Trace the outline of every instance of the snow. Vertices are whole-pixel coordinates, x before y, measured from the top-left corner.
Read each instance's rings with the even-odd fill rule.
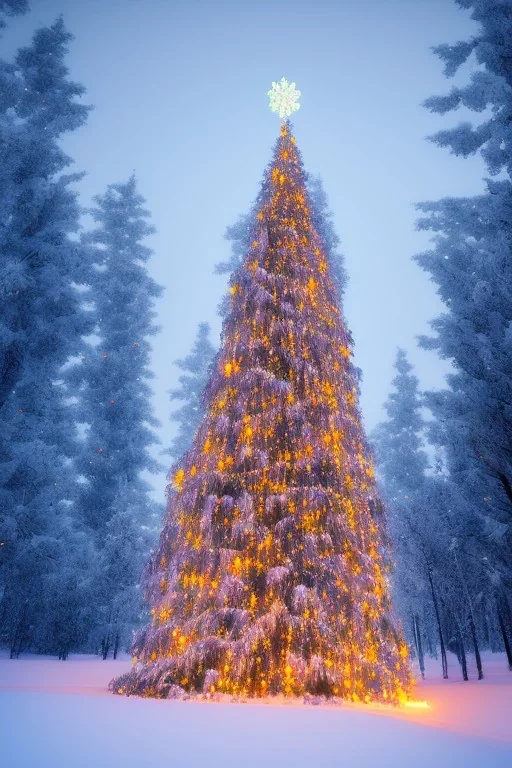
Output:
[[[107,689],[108,680],[129,668],[130,658],[103,662],[96,657],[74,656],[65,663],[43,657],[28,657],[13,661],[0,657],[0,737],[2,764],[9,768],[57,768],[120,765],[126,768],[164,764],[184,768],[206,765],[210,768],[281,766],[328,768],[353,763],[362,768],[396,766],[467,768],[498,768],[512,765],[512,730],[508,721],[512,699],[512,677],[503,654],[484,656],[485,680],[478,681],[470,665],[471,681],[462,682],[456,658],[450,657],[449,681],[440,680],[440,662],[427,659],[427,679],[416,685],[415,698],[429,700],[429,710],[396,710],[349,705],[339,708],[260,702],[221,704],[199,701],[166,701],[112,696]]]

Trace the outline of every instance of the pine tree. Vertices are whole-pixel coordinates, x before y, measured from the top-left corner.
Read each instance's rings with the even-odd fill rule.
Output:
[[[113,503],[112,514],[105,527],[105,537],[100,550],[99,567],[97,579],[98,601],[101,607],[101,653],[104,660],[111,652],[115,660],[119,650],[127,648],[131,642],[132,634],[140,625],[140,618],[143,608],[139,584],[144,564],[149,552],[155,541],[155,530],[160,521],[160,511],[158,505],[148,498],[148,487],[140,483],[122,481]]]
[[[443,676],[447,678],[447,646],[459,655],[464,679],[468,679],[466,652],[470,647],[475,653],[480,678],[482,674],[476,614],[476,607],[485,595],[492,598],[491,580],[481,553],[474,543],[483,539],[482,523],[475,506],[462,497],[458,486],[446,472],[434,472],[425,454],[425,435],[437,432],[440,426],[433,422],[425,422],[421,414],[423,400],[418,390],[418,382],[404,352],[399,350],[396,363],[397,375],[393,381],[394,389],[385,406],[389,418],[375,430],[374,439],[378,464],[389,513],[390,532],[396,557],[394,584],[397,605],[408,626],[421,663],[421,633],[431,624],[436,628],[443,669]]]
[[[489,115],[475,127],[468,123],[437,133],[431,140],[464,157],[479,151],[490,174],[501,178],[487,180],[484,194],[469,198],[446,198],[434,203],[423,203],[418,207],[425,215],[418,226],[434,233],[434,249],[415,258],[430,275],[447,310],[431,324],[437,336],[421,339],[425,348],[436,349],[441,357],[450,360],[455,370],[448,378],[449,390],[429,393],[427,401],[439,424],[438,439],[445,448],[450,475],[470,504],[478,501],[479,512],[488,522],[482,545],[491,538],[502,545],[494,548],[495,565],[500,573],[501,589],[510,590],[512,558],[512,393],[510,372],[512,368],[512,298],[510,292],[512,265],[510,256],[512,213],[512,152],[511,131],[512,103],[512,72],[510,68],[512,17],[510,2],[498,0],[458,0],[459,5],[472,10],[472,16],[480,25],[479,33],[470,40],[436,47],[436,52],[445,63],[445,74],[451,77],[473,52],[479,66],[465,87],[452,89],[449,95],[427,99],[426,106],[432,111],[444,114],[461,106],[479,112],[488,109]]]
[[[158,440],[152,428],[158,425],[152,413],[149,382],[152,376],[149,366],[151,349],[149,337],[155,333],[153,302],[161,293],[161,289],[147,273],[146,263],[153,252],[142,242],[154,229],[145,221],[149,217],[133,176],[125,183],[111,184],[104,195],[95,197],[96,207],[90,212],[98,226],[84,235],[83,244],[88,252],[87,263],[91,265],[87,278],[90,288],[87,296],[96,325],[95,334],[80,364],[70,368],[67,374],[68,386],[78,397],[77,416],[87,429],[75,467],[81,478],[78,505],[81,523],[93,538],[98,554],[99,570],[95,577],[96,601],[95,609],[96,641],[105,647],[108,638],[118,637],[125,639],[133,620],[134,605],[127,605],[124,625],[117,606],[131,594],[126,575],[117,583],[109,574],[114,566],[109,565],[107,554],[115,548],[112,539],[115,531],[122,534],[119,518],[127,519],[122,504],[127,504],[135,519],[131,525],[141,531],[149,525],[155,508],[149,497],[150,486],[142,477],[143,470],[158,471],[159,465],[149,451]],[[132,542],[132,558],[134,563],[147,554],[146,537],[140,532]],[[140,579],[136,569],[130,571],[132,588]],[[143,548],[141,553],[137,548],[139,542]]]
[[[392,383],[395,391],[391,393],[385,406],[388,421],[380,425],[373,435],[373,439],[378,448],[378,458],[379,468],[386,479],[387,494],[390,500],[405,499],[417,492],[423,484],[428,461],[423,445],[422,433],[425,429],[425,424],[421,414],[422,403],[419,388],[418,378],[412,373],[412,367],[404,350],[399,349],[396,356],[395,367],[397,374]]]
[[[289,123],[284,123],[258,199],[249,252],[230,280],[231,305],[223,326],[222,348],[206,391],[207,410],[190,449],[175,472],[164,529],[147,576],[153,624],[139,634],[135,647],[137,662],[132,672],[112,683],[115,692],[164,697],[179,689],[259,696],[281,693],[292,696],[308,692],[363,700],[402,701],[410,685],[406,646],[394,626],[386,578],[387,566],[382,547],[384,521],[358,412],[356,376],[350,361],[350,340],[338,304],[338,296],[321,238],[313,227],[301,159]]]
[[[424,620],[435,623],[442,657],[443,675],[447,678],[447,661],[438,582],[440,577],[435,565],[442,563],[447,544],[444,528],[438,507],[432,504],[432,494],[438,489],[435,480],[425,475],[429,465],[424,442],[425,423],[421,414],[423,404],[419,391],[419,383],[403,350],[398,350],[395,365],[397,374],[392,383],[394,388],[385,405],[388,420],[380,424],[373,434],[378,469],[389,514],[389,527],[396,563],[393,575],[395,601],[415,643],[419,662],[422,668],[421,631]]]
[[[0,64],[0,221],[0,233],[2,313],[0,323],[0,573],[0,631],[15,656],[25,647],[58,646],[60,639],[48,637],[47,629],[64,585],[53,577],[75,547],[79,533],[69,519],[73,497],[70,461],[75,451],[72,413],[67,404],[62,369],[70,357],[80,352],[82,335],[90,332],[90,323],[75,285],[82,280],[83,249],[69,237],[79,229],[79,207],[71,184],[81,176],[63,173],[71,161],[57,142],[63,134],[75,130],[85,122],[89,109],[78,101],[85,88],[69,80],[64,58],[71,37],[61,20],[36,32],[31,46],[19,50],[12,64]],[[75,604],[79,600],[77,590],[72,590]]]
[[[28,12],[29,8],[27,0],[0,0],[0,31],[6,27],[5,17],[10,17],[18,15],[22,15]]]
[[[198,328],[197,336],[190,354],[183,359],[174,362],[183,372],[179,378],[179,387],[169,391],[171,400],[180,400],[184,403],[170,415],[171,421],[178,423],[178,431],[167,452],[175,461],[179,461],[185,452],[190,448],[195,433],[204,413],[202,401],[202,396],[208,380],[209,370],[216,352],[214,347],[209,338],[210,328],[209,323],[201,323]]]
[[[347,280],[344,264],[344,258],[339,252],[340,240],[335,230],[333,220],[333,214],[329,207],[328,200],[321,177],[308,174],[305,179],[311,205],[311,218],[313,226],[321,239],[325,255],[330,268],[330,272],[338,292],[340,305]]]
[[[148,382],[153,376],[149,368],[151,347],[148,338],[159,330],[154,324],[153,302],[163,291],[148,274],[145,264],[153,253],[142,241],[155,230],[146,221],[149,214],[143,207],[144,201],[137,191],[133,175],[127,183],[111,184],[104,195],[95,197],[96,207],[91,212],[98,226],[83,237],[84,243],[90,250],[89,260],[93,263],[88,280],[91,286],[88,298],[93,306],[98,342],[90,344],[82,363],[69,373],[70,382],[79,387],[79,417],[88,427],[77,469],[84,479],[80,504],[84,523],[100,538],[112,513],[112,507],[120,486],[125,482],[138,483],[142,470],[157,471],[159,467],[148,449],[159,441],[151,428],[159,425],[152,414],[150,399],[151,391]]]

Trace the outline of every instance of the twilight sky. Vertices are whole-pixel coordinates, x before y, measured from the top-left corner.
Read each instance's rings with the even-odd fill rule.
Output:
[[[67,27],[75,36],[68,59],[72,77],[88,88],[84,101],[95,106],[86,126],[65,139],[64,146],[75,161],[75,169],[88,171],[79,188],[84,206],[110,182],[122,181],[135,171],[158,233],[150,239],[155,255],[149,267],[152,275],[167,290],[157,306],[161,332],[153,341],[155,412],[161,423],[162,447],[167,445],[175,427],[168,421],[170,407],[167,392],[178,376],[172,361],[189,353],[199,321],[210,321],[216,343],[221,327],[215,312],[228,278],[213,275],[213,264],[228,257],[229,245],[223,238],[225,228],[250,208],[279,130],[279,119],[268,110],[266,93],[273,81],[287,76],[302,92],[301,107],[292,120],[306,169],[322,176],[342,246],[349,278],[344,310],[355,341],[355,362],[363,371],[361,408],[368,431],[383,417],[382,405],[389,391],[396,348],[402,345],[409,353],[424,388],[441,386],[446,367],[433,353],[417,349],[415,336],[428,331],[428,322],[441,310],[432,285],[410,258],[429,244],[426,235],[415,231],[415,202],[450,195],[472,195],[482,190],[483,165],[479,158],[462,160],[424,140],[427,135],[468,118],[461,110],[457,116],[436,117],[420,106],[423,99],[451,88],[430,46],[465,38],[477,28],[452,0],[156,0],[31,0],[32,13],[11,21],[0,43],[1,56],[9,58],[18,46],[27,44],[34,28],[51,23],[62,12]],[[156,499],[162,500],[165,476],[152,477]],[[465,66],[454,82],[465,82],[473,62]]]

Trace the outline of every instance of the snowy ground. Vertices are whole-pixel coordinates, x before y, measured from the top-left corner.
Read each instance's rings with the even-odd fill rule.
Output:
[[[416,698],[430,701],[429,710],[394,710],[349,706],[337,708],[265,703],[225,704],[149,700],[113,696],[106,689],[109,680],[129,667],[129,660],[100,662],[97,658],[76,656],[65,662],[35,656],[11,661],[0,656],[0,763],[3,768],[116,768],[148,768],[165,765],[174,768],[235,768],[275,768],[336,768],[350,764],[358,768],[402,766],[445,768],[512,767],[512,676],[502,655],[484,657],[485,680],[479,681],[462,682],[456,659],[450,659],[450,680],[441,680],[438,662],[429,661],[426,681],[416,685]]]

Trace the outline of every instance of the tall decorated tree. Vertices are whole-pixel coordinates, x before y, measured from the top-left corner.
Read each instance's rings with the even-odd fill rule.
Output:
[[[376,492],[371,456],[367,453],[357,401],[357,381],[351,362],[351,339],[339,309],[338,296],[321,240],[312,223],[301,158],[289,122],[285,119],[257,200],[251,247],[230,281],[230,308],[224,319],[222,346],[205,393],[206,412],[191,446],[174,474],[166,519],[160,542],[149,567],[147,596],[152,606],[152,622],[134,642],[135,663],[131,672],[111,683],[114,692],[159,697],[175,696],[180,689],[250,696],[324,694],[365,701],[399,702],[407,696],[410,680],[406,647],[392,617],[383,544],[383,514]],[[271,101],[284,119],[297,107],[295,86],[284,81],[273,86]]]

